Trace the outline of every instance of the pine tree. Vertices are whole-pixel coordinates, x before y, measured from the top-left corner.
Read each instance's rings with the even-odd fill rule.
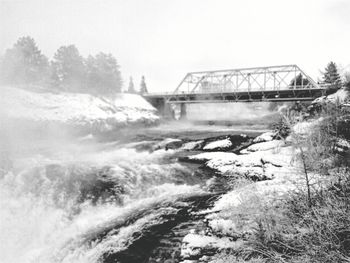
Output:
[[[309,83],[309,80],[308,79],[303,77],[302,74],[298,74],[295,78],[292,79],[289,86],[290,86],[290,89],[294,89],[295,86],[296,88],[297,89],[302,88],[303,85],[304,89]]]
[[[336,65],[334,62],[330,62],[325,69],[325,71],[323,75],[323,79],[326,84],[329,84],[329,91],[334,92],[341,88],[342,84],[341,78],[338,72],[338,70]]]
[[[130,75],[128,90],[128,94],[129,93],[133,94],[136,93],[136,91],[134,87],[133,79]]]
[[[350,91],[350,73],[348,72],[349,73],[345,73],[344,78],[344,85],[346,88],[346,90]]]
[[[148,90],[145,82],[145,78],[146,77],[142,76],[140,87],[140,94],[147,94],[148,92]]]
[[[80,54],[77,48],[73,45],[59,47],[55,54],[53,61],[51,65],[52,69],[52,78],[54,86],[66,91],[75,92],[80,92],[85,91],[85,77],[86,71],[83,58]]]
[[[89,89],[92,93],[101,94],[111,96],[117,93],[120,93],[122,89],[122,80],[121,73],[119,69],[120,67],[112,54],[108,54],[101,52],[95,56],[89,56],[86,61],[87,73],[87,85]]]
[[[10,84],[40,84],[38,85],[44,84],[45,85],[49,78],[49,65],[47,57],[42,54],[35,42],[33,38],[28,36],[19,38],[12,48],[6,50],[4,55],[1,60],[0,71],[1,79],[3,83]]]

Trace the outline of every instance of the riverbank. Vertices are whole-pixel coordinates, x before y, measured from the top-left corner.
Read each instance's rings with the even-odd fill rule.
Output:
[[[202,150],[206,152],[182,158],[182,161],[199,163],[219,176],[226,177],[232,189],[220,197],[211,209],[200,212],[206,214],[205,221],[208,230],[199,232],[195,229],[184,238],[181,256],[185,262],[209,262],[215,259],[217,252],[233,252],[240,249],[244,246],[246,238],[255,227],[254,220],[257,211],[254,207],[261,206],[270,202],[277,196],[281,197],[296,188],[296,183],[302,179],[300,174],[294,172],[299,168],[293,160],[293,148],[290,143],[279,140],[275,140],[276,134],[268,132],[247,141],[247,145],[241,144],[241,148],[235,154],[230,147],[230,138],[219,138],[215,141],[206,141],[200,149],[196,143],[197,150]]]
[[[216,152],[205,152],[186,157],[183,161],[196,162],[220,176],[227,177],[232,189],[221,196],[214,204],[212,208],[202,212],[205,216],[206,231],[198,231],[194,228],[183,240],[181,255],[184,263],[208,262],[213,263],[238,262],[252,262],[256,263],[273,262],[343,262],[349,261],[348,249],[348,233],[347,229],[350,225],[348,218],[350,205],[347,196],[349,189],[349,163],[348,159],[350,147],[349,139],[348,114],[341,106],[330,105],[323,97],[323,103],[326,104],[325,112],[315,118],[297,122],[290,126],[290,136],[283,139],[270,131],[254,139],[250,145],[236,153],[218,148]],[[216,145],[228,145],[226,140],[217,140]],[[209,145],[204,145],[203,150]]]
[[[55,92],[47,90],[31,90],[14,87],[0,86],[2,96],[0,99],[1,106],[0,111],[2,126],[7,124],[11,127],[22,126],[22,130],[28,131],[33,130],[33,134],[43,129],[43,134],[50,133],[60,136],[60,132],[55,132],[55,130],[63,130],[68,134],[78,134],[101,133],[113,131],[126,127],[135,127],[155,125],[159,122],[159,117],[156,110],[145,100],[140,95],[123,93],[117,94],[112,97],[94,96],[90,94],[61,92]]]

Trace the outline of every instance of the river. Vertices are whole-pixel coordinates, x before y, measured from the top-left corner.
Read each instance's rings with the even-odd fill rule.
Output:
[[[205,229],[203,214],[196,212],[208,209],[220,195],[227,190],[224,179],[216,177],[212,172],[201,169],[198,165],[179,162],[178,157],[192,153],[166,146],[170,138],[184,141],[192,141],[210,137],[244,133],[253,136],[264,131],[265,127],[185,126],[176,126],[168,124],[153,128],[141,128],[133,131],[127,130],[102,139],[88,136],[67,142],[50,140],[50,144],[37,142],[33,150],[23,151],[11,161],[10,172],[1,172],[0,181],[0,263],[50,263],[57,262],[74,263],[119,262],[123,263],[142,262],[180,262],[181,239],[192,229]]]

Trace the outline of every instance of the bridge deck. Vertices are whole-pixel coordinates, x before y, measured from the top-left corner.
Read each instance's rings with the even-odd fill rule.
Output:
[[[239,102],[273,101],[309,101],[315,99],[315,98],[324,94],[326,89],[319,87],[321,88],[297,89],[273,90],[251,91],[225,92],[197,93],[190,93],[168,94],[167,93],[161,94],[146,94],[143,96],[153,104],[157,101],[163,100],[164,102],[173,103],[206,103]]]

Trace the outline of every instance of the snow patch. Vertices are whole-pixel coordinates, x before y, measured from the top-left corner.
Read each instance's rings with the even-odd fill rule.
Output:
[[[181,250],[181,254],[182,258],[186,259],[198,256],[203,254],[205,250],[212,250],[219,251],[225,249],[237,249],[241,244],[241,242],[235,242],[226,237],[219,238],[214,236],[208,236],[191,233],[185,236],[183,240]]]
[[[200,140],[198,141],[193,141],[185,143],[181,148],[182,150],[186,150],[188,151],[193,150],[200,146],[204,141],[205,140]]]
[[[142,97],[139,95],[135,94],[121,93],[122,94],[117,94],[115,99],[113,100],[113,104],[118,107],[125,107],[141,109],[146,110],[155,111],[155,108],[150,104]]]
[[[237,155],[233,153],[225,152],[208,152],[206,153],[202,153],[188,157],[189,160],[193,160],[198,161],[205,162],[213,159],[218,160],[231,160],[231,159],[236,157]]]
[[[265,142],[272,141],[276,135],[276,132],[275,132],[269,131],[271,132],[266,132],[262,134],[261,135],[256,137],[253,141],[255,143]]]
[[[232,142],[227,138],[227,139],[220,140],[209,143],[202,149],[204,150],[212,150],[228,148],[232,146]]]
[[[271,141],[263,142],[254,144],[243,150],[239,153],[245,154],[250,152],[263,151],[274,149],[284,146],[285,144],[283,141],[279,140],[273,140]]]
[[[233,220],[229,219],[217,218],[219,219],[214,219],[210,221],[209,222],[209,226],[215,233],[219,233],[225,235],[232,236],[233,232],[234,233],[239,231],[236,229],[235,223]]]
[[[227,152],[215,152],[203,153],[188,157],[188,159],[205,163],[205,166],[216,171],[221,174],[227,176],[250,178],[254,180],[263,180],[272,179],[280,167],[289,165],[291,157],[291,147],[283,147],[279,149],[274,148],[264,151],[251,152],[251,153],[244,155],[239,155]],[[276,154],[278,150],[281,154]]]

